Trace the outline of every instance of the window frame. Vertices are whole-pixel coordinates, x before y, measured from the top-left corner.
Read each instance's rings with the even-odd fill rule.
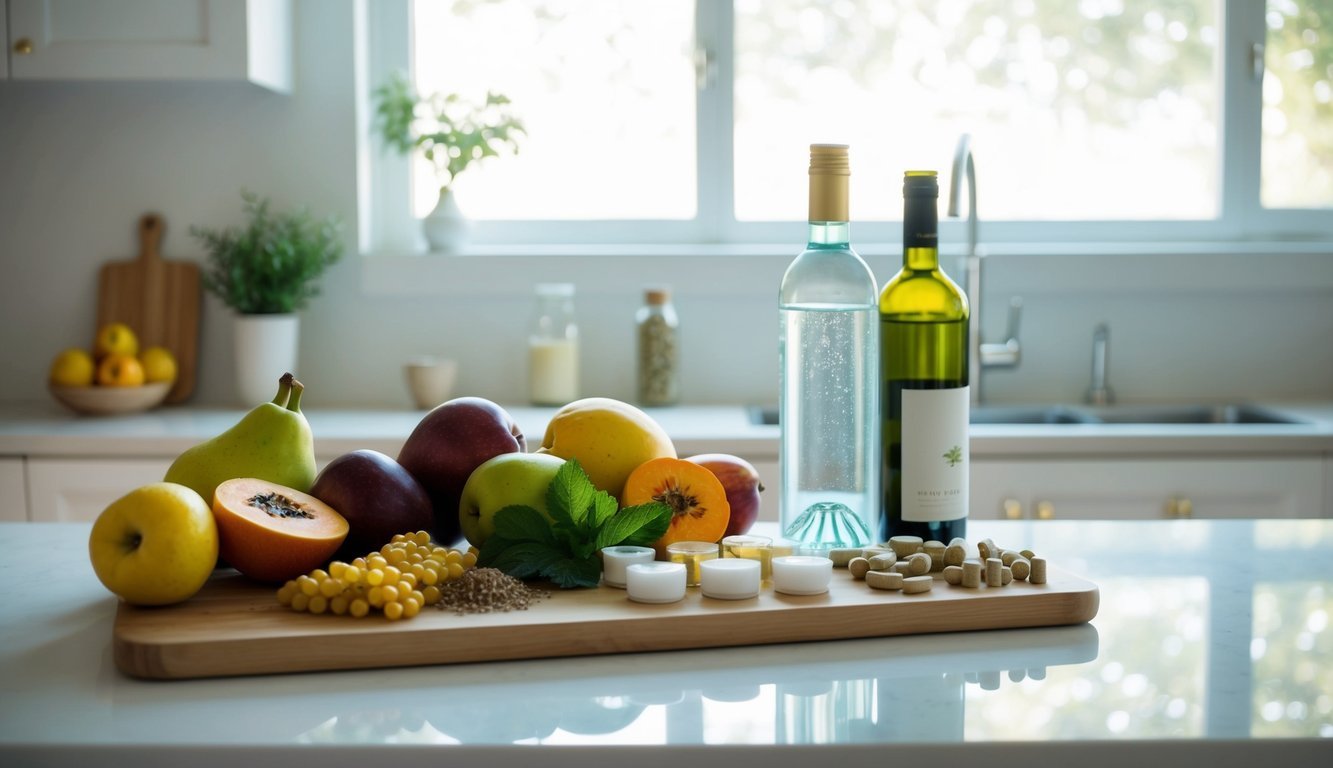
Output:
[[[1218,49],[1219,127],[1219,197],[1216,218],[1187,220],[1021,221],[986,220],[981,209],[981,242],[1000,245],[999,251],[1018,249],[1023,245],[1077,244],[1078,251],[1104,246],[1117,251],[1132,243],[1333,242],[1333,209],[1264,209],[1260,199],[1260,172],[1263,46],[1266,38],[1266,3],[1249,0],[1217,0],[1222,35]],[[595,254],[600,252],[654,256],[697,253],[707,249],[750,256],[780,243],[785,254],[805,222],[742,222],[734,217],[733,109],[734,17],[732,0],[695,0],[696,26],[697,183],[698,212],[694,220],[527,221],[475,221],[469,255]],[[394,70],[411,70],[410,0],[357,0],[356,13],[359,247],[363,253],[404,255],[424,251],[419,222],[412,214],[409,160],[384,148],[372,132],[373,108],[369,91]],[[901,222],[857,222],[853,233],[858,242],[891,244],[901,240]],[[941,219],[941,242],[958,240],[964,236],[962,221]],[[984,185],[985,157],[977,158]]]

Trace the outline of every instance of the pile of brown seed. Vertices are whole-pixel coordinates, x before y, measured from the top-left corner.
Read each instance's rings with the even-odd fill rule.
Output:
[[[437,606],[443,610],[450,610],[459,615],[473,613],[506,612],[516,610],[525,610],[539,600],[548,596],[547,592],[533,588],[495,568],[482,567],[466,570],[461,577],[450,581],[440,589],[441,598]]]

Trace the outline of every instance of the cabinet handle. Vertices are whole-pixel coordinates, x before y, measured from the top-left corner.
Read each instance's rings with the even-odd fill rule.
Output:
[[[1002,501],[1002,506],[1005,519],[1012,520],[1017,520],[1022,519],[1022,506],[1018,500],[1010,498]]]
[[[1042,501],[1037,504],[1036,519],[1047,520],[1055,519],[1055,512],[1053,503],[1048,501]]]
[[[31,39],[27,37],[23,37],[18,39],[14,44],[14,48],[13,49],[16,54],[25,55],[32,53],[34,48]]]
[[[1174,497],[1167,500],[1166,515],[1168,518],[1185,519],[1192,517],[1192,501],[1187,497]]]

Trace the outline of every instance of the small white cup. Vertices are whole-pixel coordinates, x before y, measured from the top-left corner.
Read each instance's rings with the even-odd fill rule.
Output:
[[[457,376],[457,364],[456,360],[428,357],[420,357],[409,361],[404,367],[408,388],[415,406],[422,410],[428,410],[446,401],[451,393]]]

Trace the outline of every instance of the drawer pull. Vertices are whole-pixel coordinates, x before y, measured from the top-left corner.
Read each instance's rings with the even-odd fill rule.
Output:
[[[34,49],[31,39],[27,37],[23,37],[18,39],[14,44],[14,48],[13,49],[16,54],[25,55],[32,53]]]
[[[1004,500],[1002,503],[1004,518],[1010,520],[1017,520],[1022,519],[1022,506],[1018,500],[1010,498]]]
[[[1166,511],[1166,517],[1176,519],[1187,519],[1192,517],[1192,501],[1187,497],[1173,497],[1167,500]]]
[[[1037,506],[1036,515],[1037,519],[1046,520],[1054,519],[1055,515],[1054,504],[1049,501],[1040,501]]]

